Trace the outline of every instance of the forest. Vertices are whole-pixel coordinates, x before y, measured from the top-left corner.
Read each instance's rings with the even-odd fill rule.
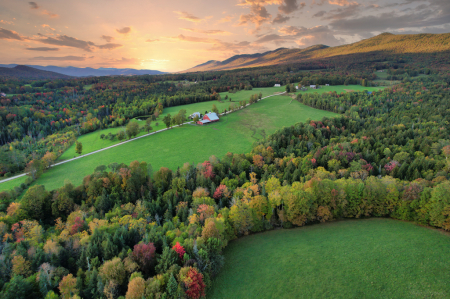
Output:
[[[44,186],[34,185],[25,190],[0,192],[0,297],[9,298],[202,298],[214,285],[214,281],[225,262],[223,251],[230,242],[242,236],[278,228],[289,228],[349,218],[388,217],[450,231],[450,131],[450,74],[448,69],[393,56],[390,60],[348,63],[341,59],[312,70],[303,63],[241,70],[152,76],[83,78],[63,80],[36,80],[31,82],[15,78],[3,78],[0,82],[0,90],[8,95],[0,99],[0,173],[7,177],[28,168],[31,180],[76,141],[77,136],[100,129],[124,125],[133,118],[153,115],[156,119],[164,108],[191,103],[220,100],[217,93],[297,82],[302,85],[316,84],[320,85],[377,84],[375,70],[386,70],[400,82],[393,86],[375,92],[321,93],[297,93],[294,100],[311,107],[338,113],[338,117],[300,123],[279,129],[276,133],[256,142],[249,153],[229,153],[222,157],[213,156],[198,165],[186,163],[174,171],[164,167],[156,169],[144,162],[135,161],[128,165],[118,162],[99,166],[78,187],[68,182],[57,190],[45,190]]]

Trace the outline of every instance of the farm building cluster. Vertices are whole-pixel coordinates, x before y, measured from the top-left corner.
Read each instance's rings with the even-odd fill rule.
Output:
[[[310,85],[309,88],[313,89],[317,89],[320,88],[319,85]],[[300,88],[300,90],[305,91],[308,89],[304,86]],[[281,84],[275,84],[274,87],[281,87]],[[298,91],[299,87],[299,86],[295,86],[295,87]],[[330,84],[325,84],[325,86],[330,86]]]
[[[195,119],[197,116],[198,120],[196,123],[199,125],[202,125],[219,121],[219,118],[217,114],[213,112],[210,112],[204,115],[203,115],[199,112],[195,112],[188,117],[191,119]]]

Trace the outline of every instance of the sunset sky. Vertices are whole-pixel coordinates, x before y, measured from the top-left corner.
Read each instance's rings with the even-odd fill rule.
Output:
[[[162,1],[148,0],[119,1],[115,0],[53,0],[32,2],[19,0],[1,0],[0,5],[0,64],[24,64],[90,67],[107,67],[149,69],[172,72],[184,70],[209,60],[223,60],[237,54],[248,54],[267,51],[282,47],[293,48],[303,48],[316,44],[334,46],[358,41],[387,31],[394,33],[450,33],[450,0],[351,1],[347,0],[223,0],[219,1],[205,0],[166,0]]]

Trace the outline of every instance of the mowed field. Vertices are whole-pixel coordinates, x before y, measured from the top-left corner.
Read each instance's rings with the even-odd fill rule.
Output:
[[[227,152],[242,153],[250,151],[253,143],[264,136],[274,133],[277,129],[304,121],[309,118],[317,120],[321,119],[325,116],[334,118],[337,114],[308,107],[303,105],[287,96],[276,96],[263,100],[251,106],[221,118],[219,122],[206,126],[186,125],[147,137],[136,140],[132,142],[61,165],[53,167],[43,174],[35,183],[44,185],[48,191],[62,186],[67,179],[75,185],[79,185],[82,181],[83,177],[91,173],[99,165],[107,165],[114,162],[130,164],[133,160],[145,161],[151,164],[155,171],[164,166],[175,170],[186,162],[197,164],[207,159],[212,155],[222,158]]]
[[[280,87],[264,88],[257,88],[248,91],[244,90],[233,94],[226,92],[220,93],[223,102],[214,101],[204,102],[165,108],[162,115],[155,121],[153,121],[151,125],[154,129],[150,132],[166,128],[165,124],[161,121],[166,114],[176,115],[181,109],[185,109],[188,116],[195,112],[201,112],[203,115],[205,111],[211,111],[214,104],[221,113],[225,110],[229,110],[230,105],[238,106],[239,101],[249,101],[251,95],[262,93],[263,97],[271,95],[285,91],[285,86]],[[126,129],[123,127],[117,127],[97,131],[80,136],[77,140],[83,144],[83,155],[121,142],[116,139],[112,140],[99,138],[103,134],[108,135],[108,133],[115,134]],[[339,93],[351,90],[356,91],[368,90],[369,91],[379,90],[381,88],[373,87],[364,87],[357,85],[351,85],[347,86],[325,86],[317,90],[309,89],[304,92],[300,91],[296,93],[322,93],[331,91],[335,91]],[[75,144],[57,159],[59,161],[66,160],[78,156],[75,152]],[[146,121],[134,119],[132,121],[138,122],[140,126],[144,125]],[[143,131],[137,135],[140,136],[148,133]],[[225,96],[231,97],[231,103],[229,100],[225,100]],[[155,126],[157,122],[159,126]]]
[[[176,115],[181,109],[186,109],[186,116],[188,116],[195,112],[201,112],[203,115],[205,111],[210,111],[215,104],[221,113],[224,109],[228,110],[230,105],[238,105],[240,101],[246,100],[248,104],[250,96],[256,93],[262,93],[263,97],[284,91],[286,87],[276,87],[274,88],[256,88],[250,91],[246,91],[244,90],[234,94],[228,93],[221,93],[222,102],[214,101],[203,102],[165,108],[156,121],[153,121],[151,125],[153,129],[151,132],[166,128],[166,125],[162,122],[163,117],[169,114],[172,116]],[[104,148],[121,142],[116,139],[112,140],[104,139],[99,138],[103,134],[108,135],[108,133],[115,134],[125,130],[125,125],[124,127],[108,128],[109,129],[100,130],[80,136],[77,140],[83,144],[83,150],[82,154],[86,154],[90,152]],[[75,143],[57,160],[59,161],[66,160],[78,156],[75,152]],[[138,122],[140,126],[145,125],[145,121],[138,118],[131,120]],[[226,95],[233,100],[232,101],[224,100]],[[147,132],[142,131],[137,136],[147,134]]]
[[[225,264],[215,281],[207,298],[378,298],[450,298],[450,254],[450,236],[437,230],[421,227],[414,224],[388,219],[349,220],[315,225],[287,230],[277,230],[248,236],[231,242],[225,250]]]

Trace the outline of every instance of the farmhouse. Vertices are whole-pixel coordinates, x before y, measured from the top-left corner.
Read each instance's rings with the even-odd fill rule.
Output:
[[[330,84],[325,84],[325,86],[330,86]]]
[[[281,85],[279,84],[275,84],[274,87],[281,87]]]
[[[213,112],[207,113],[209,114],[204,115],[202,120],[197,121],[197,124],[202,125],[210,123],[219,121],[219,118],[217,114]]]
[[[200,120],[202,118],[202,114],[199,112],[195,112],[189,116],[190,119],[194,119],[197,115]]]
[[[316,85],[310,85],[311,90],[312,89],[316,89]]]

